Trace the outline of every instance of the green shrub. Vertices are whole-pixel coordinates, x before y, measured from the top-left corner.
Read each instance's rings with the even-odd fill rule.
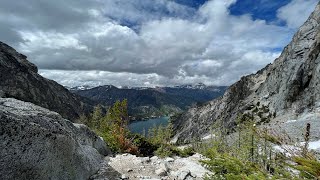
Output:
[[[137,147],[139,151],[139,155],[144,156],[153,156],[155,151],[158,149],[158,146],[153,145],[151,142],[149,142],[147,138],[139,134],[129,134],[129,138],[132,139],[132,143]]]
[[[87,117],[83,116],[78,120],[85,124],[93,130],[100,136],[101,136],[109,147],[113,152],[127,152],[135,154],[139,154],[138,148],[134,145],[128,137],[130,133],[127,126],[129,121],[129,118],[127,108],[127,100],[117,101],[108,109],[106,114],[103,114],[102,106],[98,106],[94,108],[94,112]]]
[[[160,126],[162,125],[149,129],[148,134],[148,138],[149,142],[150,142],[155,145],[159,146],[163,144],[168,144],[170,142],[173,132],[173,126],[170,122],[167,126]]]
[[[170,146],[171,145],[167,145],[164,144],[160,145],[160,147],[155,151],[155,155],[162,158],[172,156],[173,154],[172,150]]]
[[[152,128],[148,131],[148,133],[147,140],[154,146],[158,147],[154,154],[160,157],[177,156],[183,157],[187,157],[193,155],[195,150],[191,147],[183,149],[183,150],[178,148],[170,143],[171,137],[172,139],[173,130],[173,126],[170,122],[167,126],[160,126]]]
[[[189,147],[182,149],[178,149],[180,148],[173,147],[172,150],[175,155],[182,157],[187,157],[191,156],[195,154],[195,151],[193,147]]]
[[[255,164],[250,162],[251,161],[242,161],[239,159],[235,157],[233,157],[226,153],[219,153],[215,147],[208,149],[205,155],[210,159],[208,160],[203,160],[202,163],[210,170],[216,174],[212,175],[211,175],[206,178],[211,179],[224,179],[228,180],[239,179],[265,179],[265,175]]]
[[[297,164],[293,166],[290,167],[294,167],[293,168],[300,171],[300,176],[303,178],[311,179],[315,179],[319,180],[320,178],[320,162],[315,159],[317,158],[311,157],[295,157],[294,156],[293,161]]]

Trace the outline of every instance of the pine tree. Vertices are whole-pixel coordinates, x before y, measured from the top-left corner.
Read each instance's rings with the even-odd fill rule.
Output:
[[[94,107],[94,111],[93,111],[91,120],[90,125],[92,127],[95,129],[99,129],[100,127],[102,116],[103,118],[102,108],[99,104],[98,106]]]

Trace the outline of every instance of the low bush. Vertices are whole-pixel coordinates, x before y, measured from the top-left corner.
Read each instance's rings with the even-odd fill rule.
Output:
[[[133,145],[137,147],[139,151],[139,155],[142,156],[153,156],[155,151],[156,151],[159,147],[149,142],[147,138],[139,134],[131,134],[130,132],[129,137],[132,141]]]
[[[254,164],[249,161],[242,161],[239,159],[230,155],[227,153],[220,153],[215,149],[217,148],[210,148],[212,149],[208,149],[205,155],[210,159],[208,160],[203,160],[202,163],[208,167],[208,169],[215,173],[213,175],[209,175],[206,179],[222,179],[231,180],[246,179],[250,180],[252,179],[259,180],[266,179],[266,174],[260,170],[261,169]]]
[[[180,149],[176,147],[172,148],[173,153],[178,156],[183,157],[187,157],[191,156],[195,154],[195,151],[193,147],[188,147],[181,149]]]
[[[173,154],[173,153],[172,149],[170,145],[162,144],[161,144],[159,148],[154,152],[155,155],[162,158],[172,156]]]

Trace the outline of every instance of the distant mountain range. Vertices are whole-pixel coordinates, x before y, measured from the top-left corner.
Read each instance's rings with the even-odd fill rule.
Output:
[[[224,94],[224,93],[227,88],[226,86],[207,86],[204,84],[200,83],[195,85],[185,85],[169,87],[124,87],[118,88],[112,85],[108,85],[96,87],[87,86],[87,85],[69,88],[70,91],[81,96],[88,98],[96,102],[106,106],[110,106],[116,101],[126,99],[128,100],[128,107],[129,113],[132,117],[132,119],[142,119],[173,114],[174,113],[181,112],[191,106],[196,104],[200,104],[214,99]]]

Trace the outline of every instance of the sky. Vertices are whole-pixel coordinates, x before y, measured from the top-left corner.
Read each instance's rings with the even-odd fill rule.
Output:
[[[288,44],[299,27],[304,23],[319,1],[315,0],[151,0],[66,0],[45,1],[33,0],[24,1],[0,0],[0,41],[4,42],[27,56],[29,61],[37,65],[42,76],[52,79],[65,86],[89,85],[93,86],[111,84],[118,86],[167,86],[185,84],[204,83],[208,85],[229,85],[237,81],[242,76],[253,73],[262,68],[279,56],[283,48]]]

